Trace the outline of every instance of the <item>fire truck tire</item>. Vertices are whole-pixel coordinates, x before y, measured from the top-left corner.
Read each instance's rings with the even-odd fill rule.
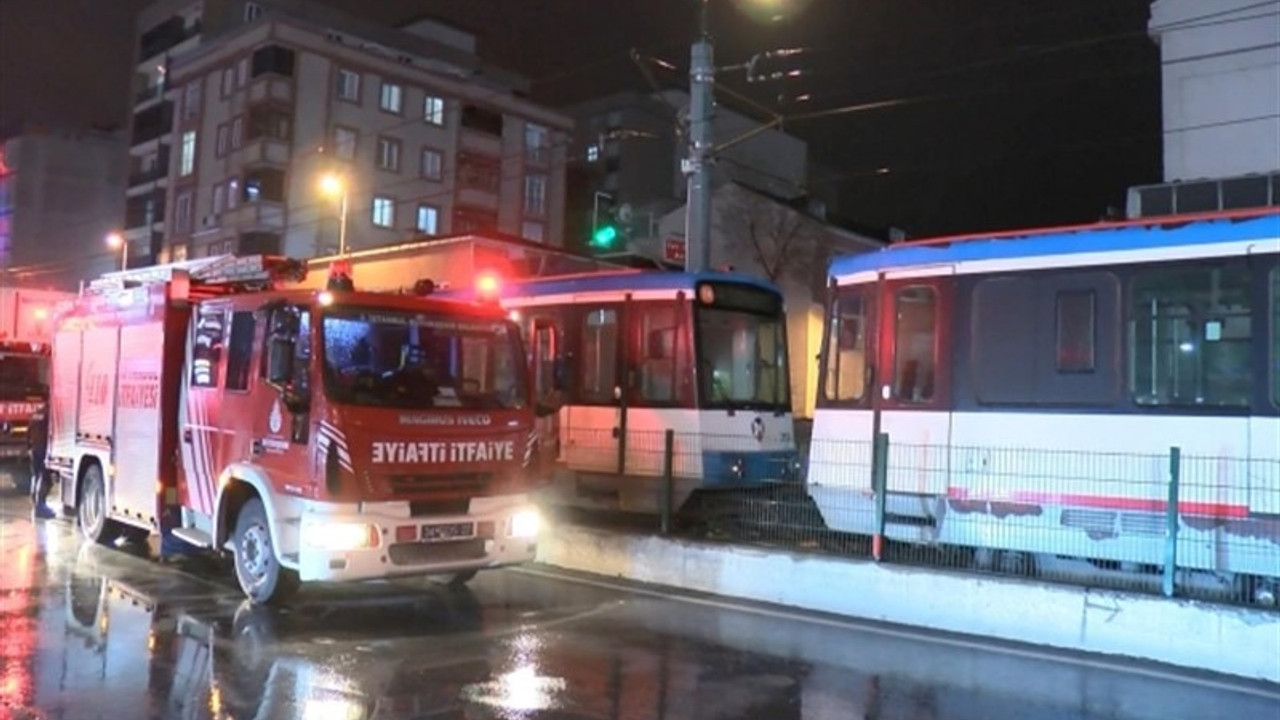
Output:
[[[108,518],[106,510],[105,485],[101,467],[94,462],[86,467],[81,482],[81,490],[76,510],[77,524],[83,536],[87,539],[100,544],[109,545],[115,542],[121,535],[122,525]]]
[[[277,604],[286,601],[298,587],[298,578],[295,572],[280,565],[275,552],[268,519],[262,501],[256,496],[245,502],[237,515],[233,543],[236,578],[243,592],[254,604]]]

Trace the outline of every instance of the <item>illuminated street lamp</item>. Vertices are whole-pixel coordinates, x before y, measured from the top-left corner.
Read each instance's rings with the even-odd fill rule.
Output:
[[[127,270],[128,256],[128,241],[120,232],[111,232],[106,235],[104,239],[107,246],[113,250],[121,250],[121,271]]]
[[[319,188],[323,193],[339,200],[340,227],[339,232],[339,256],[346,254],[346,234],[348,199],[348,188],[345,179],[336,173],[327,173],[320,178]]]

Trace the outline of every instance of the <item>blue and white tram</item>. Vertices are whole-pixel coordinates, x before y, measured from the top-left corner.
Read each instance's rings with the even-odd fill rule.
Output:
[[[868,447],[878,431],[889,435],[885,536],[894,541],[975,549],[976,562],[1016,558],[1017,567],[1062,566],[1107,573],[1150,571],[1164,562],[1171,447],[1184,457],[1179,503],[1178,566],[1193,569],[1194,581],[1274,598],[1280,573],[1280,213],[1270,211],[1173,218],[908,243],[831,262],[831,285],[807,488],[830,529],[867,535],[875,532]]]
[[[619,271],[501,282],[500,302],[526,330],[537,399],[557,398],[562,406],[544,431],[544,452],[556,458],[555,480],[547,495],[552,502],[584,508],[643,513],[660,513],[664,502],[665,430],[674,430],[671,508],[678,509],[697,491],[759,488],[796,479],[796,456],[787,355],[786,326],[782,296],[774,286],[740,274]]]

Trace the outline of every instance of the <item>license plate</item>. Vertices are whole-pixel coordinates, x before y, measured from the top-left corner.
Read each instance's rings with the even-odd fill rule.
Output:
[[[475,531],[474,523],[468,522],[431,525],[423,526],[421,530],[421,539],[425,542],[435,542],[474,537]]]

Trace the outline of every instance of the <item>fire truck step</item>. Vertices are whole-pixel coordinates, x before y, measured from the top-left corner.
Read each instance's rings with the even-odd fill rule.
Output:
[[[171,531],[174,536],[184,541],[197,546],[207,548],[212,546],[212,538],[208,533],[194,528],[178,528]]]

